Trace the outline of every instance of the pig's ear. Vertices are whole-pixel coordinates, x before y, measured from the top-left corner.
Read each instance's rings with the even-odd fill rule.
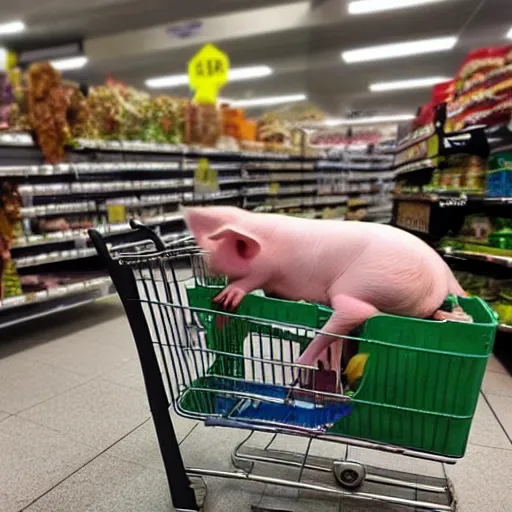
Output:
[[[261,245],[256,239],[245,233],[233,227],[224,227],[209,236],[208,239],[214,241],[225,241],[230,249],[239,257],[246,260],[252,259],[261,251]]]

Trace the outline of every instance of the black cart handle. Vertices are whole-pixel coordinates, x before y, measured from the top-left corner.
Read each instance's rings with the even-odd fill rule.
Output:
[[[165,245],[158,235],[157,235],[155,231],[138,220],[132,218],[129,222],[130,227],[134,230],[138,231],[142,233],[155,244],[156,248],[160,251],[164,251],[166,249]]]

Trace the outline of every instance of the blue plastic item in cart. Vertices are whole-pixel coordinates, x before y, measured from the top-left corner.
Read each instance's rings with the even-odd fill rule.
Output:
[[[344,401],[333,397],[321,396],[308,390],[248,382],[236,381],[220,378],[223,382],[217,382],[218,389],[222,389],[225,393],[219,392],[216,398],[216,413],[234,419],[244,420],[246,422],[275,422],[313,429],[321,428],[333,424],[352,411],[352,406]],[[254,398],[241,398],[230,396],[229,391],[256,397]]]

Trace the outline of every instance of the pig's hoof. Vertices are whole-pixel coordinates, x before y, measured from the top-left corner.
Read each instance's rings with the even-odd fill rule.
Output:
[[[359,487],[364,482],[366,475],[365,467],[361,464],[356,462],[342,461],[336,461],[333,466],[333,472],[338,482],[345,488],[352,489]]]

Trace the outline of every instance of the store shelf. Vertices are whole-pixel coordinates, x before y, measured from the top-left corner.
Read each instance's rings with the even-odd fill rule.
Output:
[[[0,330],[39,318],[83,306],[102,298],[115,294],[115,290],[110,279],[106,277],[101,277],[56,288],[50,291],[43,291],[12,298],[5,299],[0,306]]]
[[[317,164],[317,169],[334,169],[350,171],[385,171],[389,170],[392,166],[392,161],[386,163],[364,162],[356,162],[352,161],[340,162],[324,160],[320,160]]]
[[[167,189],[180,189],[193,187],[194,181],[191,179],[139,180],[132,181],[92,182],[60,183],[25,185],[20,185],[18,188],[20,195],[25,197],[38,196],[72,195],[99,194],[126,191],[162,190]]]
[[[88,174],[101,174],[116,173],[134,171],[144,171],[177,172],[181,170],[180,162],[124,162],[115,162],[101,163],[95,162],[73,163],[66,163],[54,165],[30,165],[8,166],[0,166],[0,176],[7,177],[27,177]]]
[[[384,190],[384,181],[393,179],[388,156],[376,158],[370,163],[354,154],[354,162],[345,168],[332,159],[319,166],[319,159],[272,153],[236,152],[168,144],[106,141],[81,141],[78,148],[70,148],[66,156],[70,162],[57,165],[40,165],[41,156],[29,137],[7,137],[7,145],[34,148],[29,150],[14,151],[0,168],[0,175],[16,184],[23,203],[21,214],[26,235],[14,240],[13,259],[22,276],[28,273],[43,274],[46,267],[53,274],[65,276],[72,269],[96,269],[98,264],[86,229],[71,229],[43,234],[31,234],[31,230],[46,227],[28,220],[61,215],[65,225],[94,225],[101,234],[109,236],[109,247],[114,249],[137,246],[128,222],[97,224],[117,215],[128,218],[135,212],[145,225],[156,228],[163,240],[169,243],[183,235],[183,216],[175,212],[179,204],[194,205],[198,204],[241,205],[261,211],[292,210],[299,214],[302,210],[310,217],[326,217],[328,208],[342,218],[349,205],[354,208],[371,204],[379,190]],[[0,308],[0,327],[80,305],[110,293],[109,282],[91,280],[9,299]],[[218,190],[213,193],[196,182],[196,172],[201,158],[208,158],[208,166],[217,172]],[[321,179],[327,176],[342,178],[344,189],[318,194]],[[18,154],[23,165],[11,165]],[[108,208],[124,205],[126,210]],[[359,201],[354,201],[354,196],[362,196]]]
[[[427,170],[434,170],[436,166],[434,160],[428,158],[424,159],[414,162],[405,164],[400,166],[395,169],[395,173],[397,177],[403,175],[416,172]]]
[[[439,252],[444,255],[458,257],[478,261],[487,262],[502,266],[509,268],[512,268],[512,257],[501,256],[464,250],[453,249],[449,247],[439,249]]]
[[[24,305],[45,302],[54,299],[78,294],[85,291],[90,291],[111,286],[111,281],[110,277],[99,277],[97,278],[81,281],[67,285],[60,286],[47,290],[27,294],[9,298],[0,301],[0,314],[6,310]],[[2,323],[0,316],[0,324]]]
[[[498,326],[498,330],[505,333],[512,334],[512,326],[506,324],[500,323]]]
[[[15,258],[14,261],[17,269],[37,266],[65,261],[75,260],[85,258],[96,256],[96,251],[92,248],[85,248],[83,249],[77,249],[58,251],[53,251],[49,253],[41,253],[36,256],[32,256]]]
[[[95,212],[97,207],[95,201],[84,201],[84,202],[49,204],[40,206],[24,207],[20,208],[20,213],[23,218],[33,218],[43,216],[91,212]]]

